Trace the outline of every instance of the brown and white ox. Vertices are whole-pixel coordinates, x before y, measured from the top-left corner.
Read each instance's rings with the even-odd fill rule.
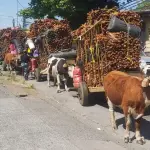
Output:
[[[150,86],[149,88],[150,82],[150,78],[146,77],[147,78],[142,78],[128,75],[128,74],[118,71],[113,71],[109,73],[104,77],[104,89],[106,94],[111,118],[111,122],[113,129],[117,129],[115,118],[114,110],[115,106],[121,107],[123,110],[125,117],[125,127],[126,125],[124,140],[126,143],[131,142],[130,134],[131,114],[135,121],[135,137],[138,144],[144,144],[145,142],[144,137],[141,136],[140,129],[141,119],[144,114],[145,106],[146,108],[149,104],[150,96]]]

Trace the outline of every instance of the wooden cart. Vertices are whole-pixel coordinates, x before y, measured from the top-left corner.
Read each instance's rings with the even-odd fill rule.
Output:
[[[79,101],[82,106],[88,106],[89,104],[89,94],[91,93],[95,93],[104,92],[104,90],[103,86],[99,87],[88,87],[86,83],[85,82],[81,82],[79,88],[78,89]]]
[[[53,56],[59,58],[65,58],[67,61],[68,65],[75,65],[76,57],[76,51],[74,50],[69,50],[64,52],[62,51],[55,53],[50,54],[49,58],[51,56]],[[46,76],[47,75],[47,71],[48,71],[46,67],[44,70],[41,70],[39,67],[35,69],[35,78],[38,83],[41,79],[43,77],[41,76]]]
[[[82,81],[84,82],[81,82],[79,87],[78,90],[79,101],[82,106],[88,106],[89,104],[89,95],[90,93],[94,93],[105,92],[104,89],[104,87],[103,86],[97,87],[88,87],[86,83],[87,82]],[[130,71],[127,71],[125,72],[132,76],[142,77],[144,76],[143,72],[140,71],[142,70],[134,70]]]
[[[92,60],[90,62],[87,58],[88,56],[87,49],[90,49],[94,42],[93,41],[95,35],[100,33],[103,21],[99,21],[87,31],[82,35],[76,39],[77,47],[77,62],[79,58],[83,63],[82,69],[83,80],[80,84],[78,89],[79,101],[82,106],[86,106],[89,105],[89,94],[92,93],[104,92],[103,81],[103,79],[105,75],[104,70],[107,69],[107,65],[104,69],[103,65],[103,62],[107,62],[107,60],[105,56],[101,54],[101,50],[100,46],[94,46],[96,47],[94,51],[92,50],[90,50],[90,52]],[[94,52],[95,54],[97,49],[99,52],[97,56],[96,56],[98,64],[100,65],[98,72],[99,80],[101,82],[101,86],[97,87],[92,87],[87,85],[87,83],[84,79],[84,74],[85,70],[84,65],[91,62],[94,64],[93,58]],[[142,72],[138,69],[139,70],[131,70],[127,72],[127,69],[126,71],[122,70],[120,71],[123,71],[131,75],[138,76],[143,76]],[[85,39],[87,36],[89,40],[90,39],[88,42],[89,42],[86,46],[85,43]],[[87,69],[88,67],[85,69]],[[109,64],[108,65],[109,67]]]

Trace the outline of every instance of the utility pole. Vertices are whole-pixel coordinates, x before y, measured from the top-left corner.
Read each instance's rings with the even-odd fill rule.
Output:
[[[23,28],[26,28],[26,18],[27,17],[23,16]]]
[[[17,27],[18,25],[18,0],[17,1]]]
[[[15,19],[13,17],[12,22],[14,28],[15,26]]]
[[[8,18],[12,18],[12,26],[15,27],[15,18],[12,16],[10,16],[0,15],[0,17]]]

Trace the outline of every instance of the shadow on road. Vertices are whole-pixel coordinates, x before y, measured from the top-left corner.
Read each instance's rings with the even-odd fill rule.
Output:
[[[141,135],[144,136],[145,139],[150,140],[150,129],[149,131],[150,125],[150,121],[149,121],[144,118],[142,118],[141,121]],[[116,120],[117,126],[123,125],[124,130],[125,128],[125,121],[124,117],[122,118],[120,118]],[[131,129],[132,132],[135,132],[135,122],[133,118],[130,120],[132,120]]]
[[[145,138],[145,139],[150,140],[150,121],[145,120],[147,119],[142,118],[141,123],[141,132],[142,136],[146,137]]]
[[[104,107],[108,109],[108,105],[107,102],[104,91],[103,93],[91,93],[89,96],[90,104],[91,106],[98,105]],[[123,114],[123,111],[119,108],[115,108],[115,111],[120,113]]]
[[[89,107],[96,105],[100,105],[98,106],[103,107],[107,109],[108,111],[108,107],[104,91],[103,93],[92,93],[89,95],[89,99],[90,103]],[[150,140],[150,122],[143,118],[142,119],[141,126],[141,130],[142,136],[146,137],[145,138],[145,139]],[[125,120],[123,116],[122,118],[120,118],[116,120],[117,126],[123,126],[124,130],[125,128]],[[150,114],[150,107],[148,108],[147,108],[145,112],[145,116],[149,116]],[[134,120],[132,118],[132,122],[131,131],[135,132]],[[121,109],[117,108],[115,108],[115,112],[117,112],[123,114],[123,111]],[[70,87],[72,88],[73,87],[71,78],[68,83],[68,87],[70,88]],[[46,76],[42,78],[41,82],[43,82],[47,80],[46,77]],[[64,89],[64,86],[60,87]],[[71,89],[71,91],[74,91],[74,89]],[[72,96],[75,97],[77,97],[77,95]],[[109,119],[109,116],[108,117]]]
[[[105,93],[92,93],[92,95],[91,93],[89,97],[90,101],[90,106],[98,105],[107,109],[108,109],[107,101],[106,100]],[[145,139],[150,140],[150,121],[149,121],[144,118],[142,118],[141,123],[141,132],[142,136],[146,137],[145,138]],[[120,118],[116,120],[117,126],[118,126],[122,125],[125,130],[125,118],[123,117],[121,118]],[[134,132],[135,132],[135,128],[134,124],[135,122],[133,118],[130,120],[132,120],[131,131]],[[145,112],[145,116],[149,116],[150,114],[150,107],[146,109]],[[119,108],[115,108],[115,112],[117,112],[123,114],[123,111]]]

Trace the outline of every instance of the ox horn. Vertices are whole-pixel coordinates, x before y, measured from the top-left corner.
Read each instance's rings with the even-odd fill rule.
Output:
[[[144,78],[142,82],[142,87],[148,87],[149,85],[149,79],[148,78]]]
[[[134,119],[137,120],[143,117],[145,115],[142,114],[140,114]]]
[[[149,83],[148,83],[150,87],[150,75],[148,78]]]
[[[65,63],[63,66],[63,68],[65,68],[69,66]]]

